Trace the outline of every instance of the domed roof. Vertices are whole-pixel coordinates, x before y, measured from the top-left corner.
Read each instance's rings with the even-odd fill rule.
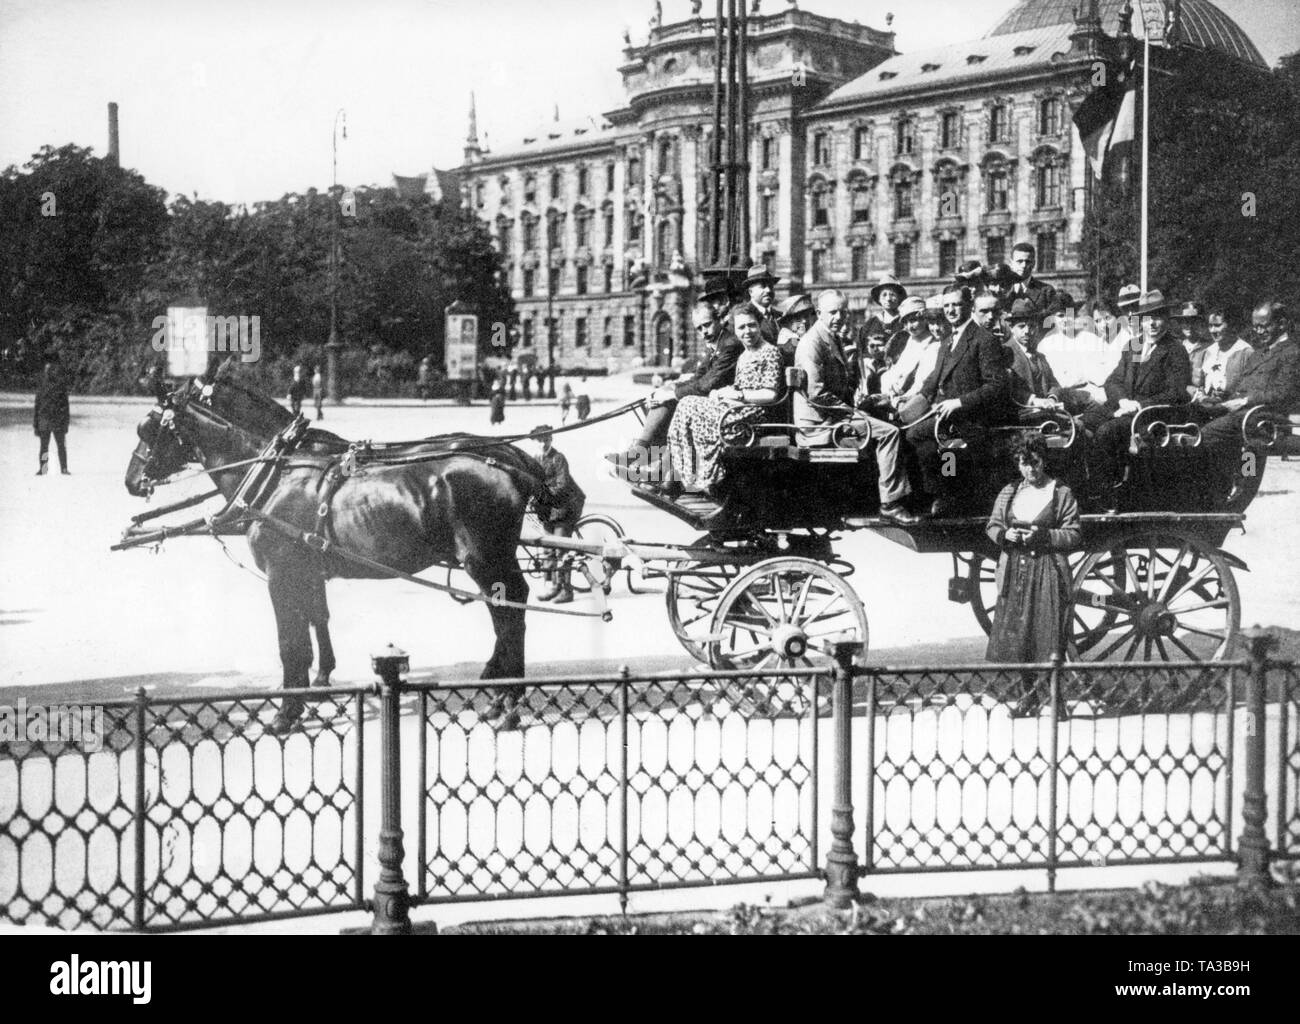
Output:
[[[1200,48],[1217,50],[1261,67],[1267,67],[1266,62],[1245,32],[1210,0],[1182,0],[1181,33],[1183,42]],[[995,36],[1074,22],[1074,9],[1083,6],[1085,0],[1021,0],[987,35]],[[1169,0],[1134,0],[1133,33],[1141,37],[1150,24],[1152,42],[1163,42],[1165,25],[1173,5]],[[1098,0],[1103,28],[1112,35],[1117,31],[1119,15],[1128,0]]]

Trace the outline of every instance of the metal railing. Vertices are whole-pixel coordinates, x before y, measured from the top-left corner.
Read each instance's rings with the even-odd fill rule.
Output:
[[[859,667],[857,645],[838,645],[834,670],[631,674],[550,680],[498,680],[467,685],[406,681],[407,658],[392,649],[374,658],[377,686],[299,692],[308,707],[296,732],[280,737],[261,728],[284,697],[239,694],[110,702],[104,747],[90,754],[48,741],[0,748],[0,916],[19,923],[169,930],[360,909],[373,911],[375,931],[406,932],[412,905],[570,895],[617,895],[624,909],[632,892],[762,881],[825,879],[828,904],[848,906],[865,874],[1043,869],[1050,890],[1061,868],[1236,861],[1243,884],[1267,885],[1269,859],[1300,853],[1300,674],[1294,664],[1270,661],[1264,637],[1245,660],[1205,664],[1061,664],[932,668]],[[485,713],[494,697],[513,684],[525,688],[511,729]],[[1266,783],[1276,795],[1270,831]]]

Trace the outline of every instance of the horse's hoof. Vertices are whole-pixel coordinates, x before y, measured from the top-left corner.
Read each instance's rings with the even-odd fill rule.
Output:
[[[285,735],[294,731],[299,727],[299,722],[297,716],[286,716],[278,712],[266,728],[266,733],[273,735]]]
[[[506,710],[506,698],[499,696],[492,699],[486,707],[480,713],[480,718],[485,721],[492,721],[502,716]]]
[[[502,717],[497,727],[497,731],[504,732],[515,731],[519,730],[521,720],[518,710],[513,708]]]
[[[329,688],[331,685],[328,675],[317,674],[314,678],[311,684],[311,688]]]

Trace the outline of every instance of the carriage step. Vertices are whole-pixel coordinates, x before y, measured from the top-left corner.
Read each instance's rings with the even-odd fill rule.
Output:
[[[637,485],[632,488],[632,493],[641,499],[697,527],[702,528],[722,511],[722,506],[706,495],[690,492],[683,493],[675,501],[666,497],[653,488]]]

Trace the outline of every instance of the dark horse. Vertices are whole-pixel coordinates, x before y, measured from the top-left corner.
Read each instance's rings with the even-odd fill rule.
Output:
[[[329,537],[335,546],[411,575],[438,563],[463,567],[484,594],[525,603],[529,590],[515,558],[527,502],[544,478],[538,462],[510,444],[455,433],[382,449],[401,463],[369,462],[344,479],[330,502]],[[325,582],[330,578],[392,578],[304,543],[300,535],[315,529],[326,471],[350,446],[335,434],[312,429],[284,460],[258,509],[300,531],[296,538],[259,521],[248,527],[248,545],[267,581],[276,620],[285,689],[306,688],[312,659],[309,625],[315,632],[320,657],[313,686],[326,686],[336,663],[329,633]],[[124,481],[128,492],[140,497],[190,463],[201,463],[227,500],[237,492],[248,466],[221,472],[221,467],[256,457],[294,417],[268,397],[223,379],[204,387],[197,381],[165,396],[138,427],[139,440]],[[525,624],[523,609],[488,603],[497,641],[481,678],[523,677]],[[522,692],[503,687],[486,715],[518,719],[513,707]],[[303,711],[303,701],[286,697],[270,729],[285,732]]]

